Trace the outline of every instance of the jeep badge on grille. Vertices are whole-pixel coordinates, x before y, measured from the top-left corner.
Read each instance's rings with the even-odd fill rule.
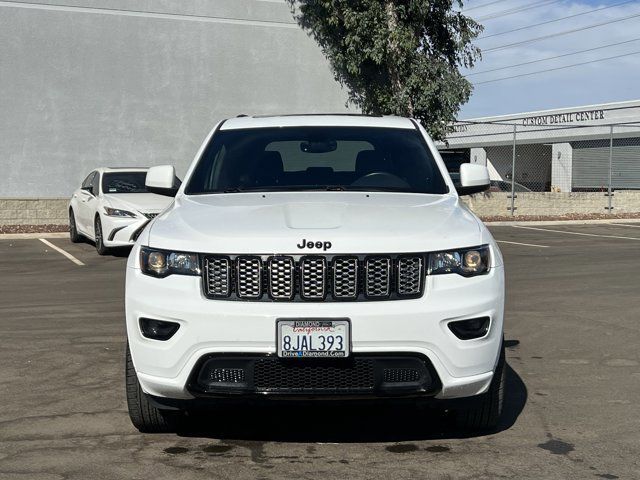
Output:
[[[332,246],[331,242],[327,241],[314,241],[316,242],[310,240],[302,239],[301,243],[296,246],[300,249],[321,249],[325,251],[329,250]]]

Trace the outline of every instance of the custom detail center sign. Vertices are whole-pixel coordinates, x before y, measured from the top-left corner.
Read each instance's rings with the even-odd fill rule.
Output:
[[[579,122],[584,122],[601,120],[605,120],[605,110],[592,110],[588,111],[572,112],[565,113],[545,115],[526,118],[522,119],[523,126],[533,126],[556,125]]]

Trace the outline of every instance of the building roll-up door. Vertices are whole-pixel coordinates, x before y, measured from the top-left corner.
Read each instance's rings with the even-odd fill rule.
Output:
[[[609,172],[609,140],[594,140],[592,141],[581,141],[572,143],[573,150],[572,165],[572,184],[573,190],[606,190],[608,186]],[[635,138],[614,139],[612,163],[612,189],[640,189],[640,138]]]

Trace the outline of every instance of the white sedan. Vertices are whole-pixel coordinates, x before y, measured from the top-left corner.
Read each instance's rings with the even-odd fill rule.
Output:
[[[108,253],[109,248],[116,247],[131,246],[148,222],[173,202],[172,197],[149,192],[145,184],[148,168],[98,168],[87,176],[79,189],[74,192],[69,204],[70,240],[75,243],[80,242],[85,237],[95,242],[96,248],[100,256]],[[180,181],[176,178],[176,188]]]

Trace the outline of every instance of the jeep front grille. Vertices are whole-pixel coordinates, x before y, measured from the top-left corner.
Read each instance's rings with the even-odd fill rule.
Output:
[[[391,260],[387,257],[377,257],[375,258],[368,259],[365,265],[365,289],[367,297],[384,297],[388,296],[390,292],[391,276]]]
[[[357,297],[358,293],[358,269],[359,263],[358,258],[350,257],[337,257],[333,263],[333,294],[336,298],[349,299],[353,299]]]
[[[414,295],[420,293],[422,286],[421,280],[422,264],[422,257],[403,257],[398,260],[398,271],[397,275],[398,281],[398,293],[401,295]]]
[[[259,299],[262,295],[262,260],[258,257],[239,257],[236,261],[236,292],[240,298],[251,299]]]
[[[400,300],[420,297],[424,292],[426,254],[408,254],[404,255],[342,255],[272,256],[240,255],[203,255],[203,278],[204,292],[207,297],[217,299],[256,301],[352,301],[379,300]]]
[[[269,268],[269,294],[275,299],[292,299],[295,290],[294,279],[294,270],[295,266],[293,258],[289,257],[273,257],[268,260]]]
[[[324,299],[327,285],[326,277],[327,263],[325,257],[303,257],[300,262],[300,291],[301,295],[304,299],[315,300],[320,300]]]
[[[214,257],[207,260],[206,273],[207,290],[210,295],[228,297],[231,291],[231,270],[230,261],[228,258]]]

